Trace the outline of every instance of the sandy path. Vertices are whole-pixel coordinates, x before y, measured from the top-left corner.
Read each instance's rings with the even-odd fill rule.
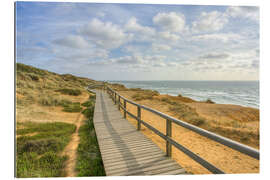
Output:
[[[79,129],[83,122],[83,121],[85,118],[81,112],[77,117],[77,118],[74,124],[76,125],[76,131],[72,134],[70,142],[69,142],[62,153],[63,156],[66,155],[68,156],[68,160],[65,163],[64,171],[65,173],[65,177],[76,177],[77,173],[75,170],[76,163],[77,157],[77,151],[78,145],[80,141],[79,133]],[[86,101],[88,98],[87,96],[87,98]]]

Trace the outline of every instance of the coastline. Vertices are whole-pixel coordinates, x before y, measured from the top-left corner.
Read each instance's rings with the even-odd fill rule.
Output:
[[[135,102],[149,107],[202,128],[221,135],[239,142],[250,146],[259,150],[259,109],[237,105],[225,104],[218,104],[207,102],[196,101],[190,98],[182,96],[173,96],[160,94],[156,91],[137,88],[127,88],[121,84],[110,84],[111,87],[123,96]],[[229,173],[259,173],[259,161],[253,159],[231,149],[200,136],[183,128],[178,126],[173,126],[173,137],[187,147],[193,150],[201,156],[219,167]],[[202,167],[191,160],[183,153],[173,148],[173,158],[182,166],[190,172],[196,174],[208,174],[209,172]],[[164,133],[165,131],[165,121],[150,112],[142,111],[142,119]],[[142,132],[159,146],[163,150],[165,151],[165,142],[152,132],[145,127],[142,127]],[[126,108],[134,114],[136,114],[136,108],[132,105],[128,104]],[[136,127],[136,121],[129,117],[127,119]]]
[[[259,81],[189,81],[175,80],[161,81],[157,80],[155,81],[108,81],[111,83],[121,84],[129,88],[136,88],[149,89],[157,91],[161,94],[165,95],[166,94],[173,96],[178,96],[179,92],[183,96],[188,97],[194,100],[199,101],[205,101],[210,98],[213,101],[218,104],[224,104],[239,105],[245,107],[249,107],[258,109],[260,108],[259,103],[260,105],[259,94]]]

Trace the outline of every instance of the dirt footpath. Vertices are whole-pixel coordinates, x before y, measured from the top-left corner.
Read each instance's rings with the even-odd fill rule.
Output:
[[[76,131],[72,134],[70,142],[69,142],[62,153],[63,157],[64,155],[68,156],[68,160],[65,162],[65,166],[64,170],[66,178],[67,177],[76,177],[76,173],[77,174],[75,170],[77,157],[77,150],[80,140],[79,133],[79,129],[85,119],[84,115],[81,113],[79,113],[73,124],[76,125]],[[84,98],[80,99],[81,104],[82,103],[86,101],[87,101],[89,96],[84,96]],[[84,107],[83,109],[85,109]]]
[[[76,131],[72,134],[71,139],[67,146],[65,148],[62,154],[63,156],[66,155],[68,156],[68,160],[66,161],[64,170],[66,178],[67,177],[76,177],[76,173],[75,169],[77,157],[77,148],[80,140],[78,132],[80,127],[82,124],[85,117],[80,113],[77,118],[76,121],[75,126],[76,124]]]

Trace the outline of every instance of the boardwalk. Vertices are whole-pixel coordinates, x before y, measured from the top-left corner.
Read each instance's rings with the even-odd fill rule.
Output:
[[[140,132],[136,130],[136,128],[125,119],[106,93],[96,90],[96,102],[94,116],[94,124],[101,153],[107,177],[108,176],[149,175],[171,175],[184,174],[185,170],[170,158],[166,157],[164,152],[155,144]]]

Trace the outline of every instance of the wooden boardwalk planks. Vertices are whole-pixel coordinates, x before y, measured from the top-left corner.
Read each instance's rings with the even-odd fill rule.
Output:
[[[135,127],[122,117],[122,115],[107,94],[96,89],[96,100],[94,116],[94,124],[101,153],[106,173],[107,176],[148,175],[171,175],[184,174],[185,170],[181,166],[171,159],[167,157],[163,151],[155,144],[151,140],[144,136],[141,132],[137,131]]]

